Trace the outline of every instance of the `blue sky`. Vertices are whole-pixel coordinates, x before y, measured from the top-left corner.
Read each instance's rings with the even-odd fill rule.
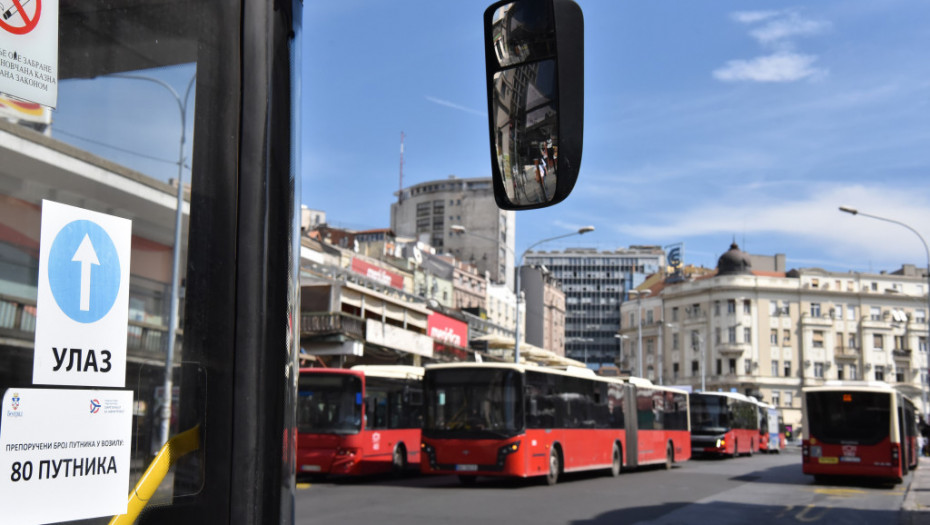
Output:
[[[908,223],[930,241],[930,4],[920,0],[727,1],[579,0],[585,19],[585,146],[578,183],[569,199],[551,208],[517,213],[517,253],[538,240],[594,224],[596,232],[543,246],[552,249],[582,246],[606,250],[632,245],[685,243],[685,262],[712,267],[734,239],[751,254],[786,254],[788,268],[817,267],[839,271],[895,270],[903,263],[925,265],[926,255],[916,235],[898,226],[838,212],[841,204]],[[400,133],[405,132],[404,186],[454,175],[463,178],[490,176],[482,17],[489,1],[364,0],[305,2],[302,93],[302,201],[309,207],[326,211],[331,224],[358,229],[387,227],[399,180]],[[162,179],[175,177],[179,120],[174,101],[163,87],[139,80],[101,79],[62,81],[53,135]],[[181,96],[195,69],[189,65],[145,72],[168,82]]]
[[[567,201],[551,208],[517,213],[517,253],[537,240],[591,224],[597,232],[548,245],[555,250],[579,245],[606,250],[628,245],[685,243],[685,262],[713,267],[733,239],[752,254],[786,253],[789,268],[816,266],[833,270],[894,271],[903,263],[926,264],[926,255],[917,237],[902,227],[840,213],[836,207],[844,204],[906,222],[930,239],[930,24],[930,5],[920,1],[841,0],[816,2],[579,0],[585,19],[585,147],[577,187]],[[404,185],[447,177],[482,177],[490,175],[481,15],[489,2],[400,1],[390,2],[308,2],[305,8],[305,36],[303,202],[327,212],[330,222],[352,228],[386,227],[398,182],[400,132],[405,132]]]

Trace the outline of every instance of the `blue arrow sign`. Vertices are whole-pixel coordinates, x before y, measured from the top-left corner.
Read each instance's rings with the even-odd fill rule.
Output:
[[[48,263],[48,275],[51,291],[59,308],[70,318],[80,323],[93,323],[104,317],[113,306],[120,288],[120,262],[114,243],[105,230],[94,222],[86,220],[76,220],[65,225],[56,236],[50,249]]]

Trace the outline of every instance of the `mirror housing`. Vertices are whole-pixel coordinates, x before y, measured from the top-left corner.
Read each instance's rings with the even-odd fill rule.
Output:
[[[572,0],[503,0],[490,6],[484,13],[487,88],[493,187],[497,204],[502,209],[534,209],[553,205],[563,200],[571,193],[579,173],[583,140],[583,77],[584,73],[583,18],[580,7]]]

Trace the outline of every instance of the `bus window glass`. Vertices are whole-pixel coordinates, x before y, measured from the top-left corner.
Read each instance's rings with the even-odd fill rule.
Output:
[[[729,426],[729,416],[727,402],[726,398],[711,396],[692,396],[690,408],[691,412],[692,432],[712,434],[725,432]]]
[[[808,423],[810,427],[809,435],[814,436],[822,442],[834,444],[838,443],[864,445],[873,445],[888,437],[890,421],[890,405],[889,394],[874,392],[852,392],[852,402],[842,402],[843,392],[808,392],[807,397]]]
[[[455,434],[491,433],[497,435],[513,435],[523,428],[519,373],[508,369],[486,369],[482,370],[438,370],[431,376],[426,386],[433,402],[429,403],[423,431],[433,436]]]
[[[352,434],[360,432],[361,423],[361,406],[359,402],[361,391],[361,383],[358,377],[343,375],[301,375],[298,384],[298,412],[297,417],[298,431],[302,433],[319,433]]]

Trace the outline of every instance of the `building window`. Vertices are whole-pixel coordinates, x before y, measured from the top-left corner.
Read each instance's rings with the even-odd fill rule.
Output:
[[[874,372],[875,380],[878,381],[884,381],[885,370],[884,366],[880,365],[878,365],[874,367]]]
[[[673,379],[677,381],[679,377],[679,364],[677,363],[673,363]]]
[[[736,301],[733,299],[729,299],[727,302],[727,310],[728,314],[734,314],[736,311]]]
[[[790,344],[791,338],[791,333],[790,329],[785,329],[783,330],[782,341],[782,345],[786,345]]]
[[[819,303],[811,303],[810,306],[810,313],[811,317],[819,318],[821,315],[821,304]]]
[[[749,300],[744,300],[743,303],[743,313],[746,314],[751,314],[751,301]]]
[[[744,342],[749,343],[751,342],[752,336],[752,332],[750,327],[744,327]]]
[[[672,350],[678,350],[679,348],[679,335],[677,332],[672,334]]]
[[[811,287],[814,288],[819,288],[819,279],[813,278],[811,280]]]
[[[791,362],[787,360],[785,361],[784,362],[784,377],[790,377],[791,375]]]
[[[771,362],[771,373],[772,377],[778,377],[779,369],[779,363],[776,359]]]
[[[896,382],[901,383],[905,382],[906,381],[905,376],[905,369],[901,367],[896,367],[895,370]]]
[[[720,345],[721,341],[721,328],[719,327],[715,327],[715,343]]]
[[[884,338],[883,334],[873,334],[873,349],[879,351],[883,351],[884,347]]]
[[[777,345],[778,343],[778,330],[776,329],[771,329],[770,332],[770,344],[773,345]]]
[[[849,367],[849,380],[857,380],[858,378],[858,369],[856,364],[850,364]]]
[[[735,343],[736,341],[736,327],[729,327],[728,330],[728,342],[731,343]]]
[[[824,364],[821,362],[818,362],[814,363],[814,377],[817,378],[823,378],[824,376]]]
[[[843,306],[841,305],[836,305],[833,310],[834,316],[833,314],[834,319],[840,320],[843,319]]]
[[[672,310],[672,321],[676,323],[679,319],[678,320],[679,312],[679,308],[677,307],[673,307]]]
[[[699,361],[697,360],[692,360],[691,372],[692,376],[695,376],[699,374]]]
[[[871,308],[870,306],[870,319],[873,321],[880,321],[881,319],[881,308],[876,306],[872,306]]]
[[[718,375],[722,375],[722,360],[720,359],[716,359],[716,374]]]
[[[848,346],[850,349],[854,349],[858,348],[857,341],[857,335],[854,333],[850,333],[848,336]]]
[[[781,401],[780,396],[780,392],[778,391],[772,391],[771,395],[772,399],[772,404],[775,406],[780,406]]]
[[[736,359],[732,358],[728,360],[728,364],[729,374],[734,375],[736,374],[737,370],[736,371],[737,366]]]
[[[824,348],[824,331],[817,330],[812,332],[812,344],[813,348]]]
[[[852,305],[847,305],[846,312],[846,319],[851,321],[855,321],[856,319],[856,308]]]
[[[719,317],[720,313],[720,301],[715,299],[714,304],[714,315]]]
[[[927,352],[928,347],[927,338],[926,336],[919,336],[918,339],[918,348],[920,352]]]
[[[844,378],[844,372],[845,366],[841,364],[837,364],[837,379],[839,380],[843,380]]]
[[[752,361],[748,359],[744,359],[744,371],[746,375],[750,375],[752,372]]]
[[[769,315],[771,316],[775,316],[779,313],[776,301],[770,301],[769,304]]]
[[[785,391],[784,394],[784,406],[792,407],[793,398],[792,393],[789,391]]]
[[[918,323],[926,323],[926,311],[922,309],[917,309],[914,313],[914,321]]]

